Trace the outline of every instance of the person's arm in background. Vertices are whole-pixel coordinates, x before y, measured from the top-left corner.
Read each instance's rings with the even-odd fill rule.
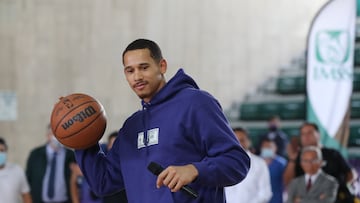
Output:
[[[287,186],[296,175],[296,161],[298,157],[299,151],[300,151],[299,148],[297,148],[293,147],[290,143],[287,146],[288,163],[287,164],[283,174],[283,181],[285,186]]]
[[[28,184],[31,185],[32,181],[31,177],[33,176],[31,176],[32,172],[32,166],[33,160],[32,162],[33,157],[33,153],[31,152],[27,160],[25,174]]]
[[[24,171],[23,169],[19,169],[19,174],[21,182],[20,185],[21,196],[23,201],[23,203],[32,203],[32,198],[30,192],[30,187]]]
[[[72,163],[70,167],[71,168],[70,185],[70,194],[72,202],[73,203],[80,203],[79,190],[77,183],[77,179],[79,175],[82,175],[80,169],[78,165],[74,163]]]
[[[337,197],[337,193],[339,184],[338,184],[336,179],[334,177],[334,179],[331,183],[327,184],[324,184],[323,186],[325,193],[321,195],[320,195],[319,199],[319,203],[331,203],[335,202],[335,201]]]
[[[337,196],[338,186],[337,180],[333,177],[332,178],[334,179],[328,181],[322,185],[321,186],[322,193],[318,194],[318,196],[311,195],[307,196],[302,199],[301,199],[300,203],[334,203],[336,199]]]
[[[302,200],[297,196],[296,192],[297,182],[294,180],[293,180],[289,182],[288,190],[287,191],[288,197],[286,203],[298,203]]]
[[[270,175],[269,170],[267,165],[265,161],[261,160],[259,162],[259,168],[258,181],[258,187],[259,189],[257,194],[253,196],[257,199],[259,200],[256,202],[267,203],[268,203],[271,198],[273,194],[272,193]]]
[[[22,196],[23,202],[26,203],[32,203],[32,199],[30,194],[28,191],[27,193],[23,193]]]
[[[350,172],[349,170],[346,176],[347,183],[352,183],[354,181],[355,177],[353,171],[354,170],[350,170]]]

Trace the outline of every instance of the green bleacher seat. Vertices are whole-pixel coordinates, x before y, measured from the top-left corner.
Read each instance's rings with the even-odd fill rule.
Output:
[[[356,66],[360,66],[360,47],[355,47],[354,58],[354,65]]]
[[[354,73],[353,84],[353,91],[356,92],[360,91],[360,73]]]
[[[261,118],[260,112],[260,108],[259,104],[247,103],[245,103],[240,106],[240,120],[260,120]]]
[[[287,77],[283,76],[283,77],[278,78],[277,83],[277,92],[281,94],[300,94],[305,93],[306,87],[305,80],[305,76]]]
[[[281,104],[276,102],[268,102],[260,104],[260,116],[261,120],[269,120],[272,116],[277,115],[280,113]]]
[[[264,134],[269,130],[265,128],[246,128],[249,134],[249,135],[254,136],[260,136]]]
[[[360,118],[360,98],[352,98],[351,101],[351,118]]]
[[[296,77],[280,77],[277,81],[277,92],[280,94],[304,94],[306,91],[306,83],[305,76],[298,76]],[[355,72],[354,75],[353,87],[353,91],[356,92],[360,91],[360,73]],[[360,66],[360,47],[356,52],[355,54],[355,59],[359,60],[354,62],[358,63],[357,66]]]
[[[352,163],[354,160],[357,164],[360,159],[360,155],[359,151],[356,151],[348,150],[348,159],[351,163],[349,164],[354,165],[356,164]]]
[[[245,103],[241,105],[240,110],[240,120],[267,120],[275,115],[279,115],[281,119],[288,120],[305,120],[305,101],[288,101],[286,102],[274,102],[252,103]]]
[[[300,132],[299,131],[299,127],[283,127],[282,130],[288,135],[288,139],[289,139],[294,136],[299,136]]]
[[[267,131],[267,129],[265,128],[247,128],[247,129],[249,136],[250,139],[252,143],[252,146],[257,146],[261,136],[265,134]]]
[[[282,120],[304,120],[305,118],[305,111],[306,113],[305,105],[305,101],[292,101],[290,102],[282,103],[281,108],[281,110],[278,115],[279,115]]]
[[[349,136],[348,145],[350,147],[360,147],[360,125],[354,125],[350,126],[350,132]]]

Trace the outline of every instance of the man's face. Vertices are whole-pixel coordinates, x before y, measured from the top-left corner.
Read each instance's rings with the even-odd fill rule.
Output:
[[[300,133],[301,144],[303,147],[310,146],[317,146],[319,141],[319,134],[313,126],[309,125],[306,125],[301,128]]]
[[[303,153],[301,157],[301,166],[305,173],[312,175],[316,173],[321,167],[322,165],[322,161],[318,159],[316,152],[312,151],[307,151]]]
[[[247,136],[244,132],[240,131],[236,131],[234,132],[236,136],[239,141],[241,146],[245,149],[248,150],[250,146],[250,144],[249,140]]]
[[[0,144],[0,152],[4,152],[5,154],[6,150],[6,146],[2,144]]]
[[[271,119],[268,123],[268,127],[271,129],[275,129],[279,128],[280,124],[280,120],[278,118],[275,118]]]
[[[165,60],[163,58],[158,64],[150,55],[150,51],[147,49],[139,49],[126,52],[123,59],[124,63],[124,72],[127,80],[130,86],[137,95],[145,102],[149,102],[153,97],[165,84],[164,74],[166,71],[167,65]]]

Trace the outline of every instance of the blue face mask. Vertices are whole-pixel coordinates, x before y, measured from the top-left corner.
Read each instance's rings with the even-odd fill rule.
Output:
[[[269,130],[272,131],[277,131],[277,129],[278,129],[276,125],[272,124],[270,125],[269,126]]]
[[[5,152],[0,152],[0,166],[1,166],[5,165],[7,157],[7,153]]]
[[[273,150],[269,148],[263,148],[262,150],[261,148],[261,152],[260,156],[264,158],[273,158],[275,154]]]

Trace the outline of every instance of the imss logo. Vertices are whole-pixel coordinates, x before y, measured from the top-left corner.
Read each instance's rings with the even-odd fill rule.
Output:
[[[335,30],[333,31],[320,31],[317,33],[316,40],[316,57],[318,62],[326,64],[342,64],[349,60],[350,50],[350,36],[348,32],[339,30]]]
[[[349,64],[351,49],[350,36],[349,32],[342,30],[322,30],[317,32],[315,40],[315,57],[314,78],[315,80],[322,79],[326,79],[338,81],[345,80],[352,80],[351,64]]]

